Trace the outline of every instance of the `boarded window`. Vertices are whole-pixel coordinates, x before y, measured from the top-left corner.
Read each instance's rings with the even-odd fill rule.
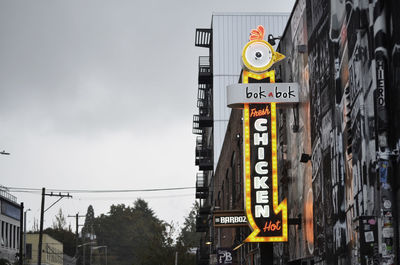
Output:
[[[26,250],[25,257],[28,259],[32,259],[32,244],[26,244]]]

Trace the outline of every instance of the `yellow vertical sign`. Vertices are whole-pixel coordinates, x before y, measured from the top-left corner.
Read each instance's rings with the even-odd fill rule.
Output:
[[[277,149],[276,122],[276,103],[266,103],[264,104],[244,104],[244,152],[245,186],[245,194],[246,214],[249,224],[253,231],[246,239],[245,242],[280,242],[287,241],[288,228],[287,219],[287,203],[286,199],[279,204],[278,192]],[[274,70],[260,75],[244,71],[242,77],[243,83],[248,83],[248,77],[260,80],[268,77],[273,83],[275,78]],[[254,138],[261,139],[263,134],[268,136],[264,141],[264,145],[255,143]],[[254,129],[259,123],[263,129],[261,133]]]
[[[287,200],[285,199],[279,204],[278,181],[276,119],[276,103],[272,102],[259,104],[244,104],[244,109],[243,113],[244,119],[244,173],[245,195],[245,210],[249,225],[253,231],[246,239],[245,242],[282,242],[287,241],[288,234],[287,213]],[[270,44],[263,40],[264,36],[264,29],[261,25],[251,32],[250,41],[243,49],[242,58],[244,68],[242,76],[242,83],[251,83],[251,78],[256,82],[267,80],[271,83],[275,83],[275,70],[267,71],[272,65],[275,62],[283,59],[285,55],[275,52]]]

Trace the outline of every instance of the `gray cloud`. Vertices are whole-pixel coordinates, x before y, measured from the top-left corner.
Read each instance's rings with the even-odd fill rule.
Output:
[[[259,12],[290,11],[295,1],[247,1],[213,0],[197,1],[177,0],[169,1],[153,0],[147,1],[115,0],[41,0],[31,1],[5,0],[0,2],[0,125],[0,150],[6,149],[13,154],[9,157],[0,157],[2,184],[8,186],[95,188],[145,187],[155,185],[159,187],[180,186],[193,186],[196,169],[194,165],[194,138],[191,134],[192,116],[196,111],[197,79],[197,56],[208,54],[206,49],[194,47],[195,27],[209,27],[212,11],[254,11]],[[153,206],[167,219],[179,219],[194,200],[194,196],[179,200],[179,207],[171,211],[166,210],[172,203],[168,200],[154,200]],[[88,204],[93,203],[95,207],[105,211],[111,202],[87,201],[81,203],[64,204],[70,212],[76,211],[85,212]],[[25,201],[28,207],[38,209],[40,199],[18,194],[19,201]]]

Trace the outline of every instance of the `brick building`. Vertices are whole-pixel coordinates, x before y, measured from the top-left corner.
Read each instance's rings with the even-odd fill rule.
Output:
[[[300,103],[288,108],[278,108],[278,175],[280,186],[280,195],[288,199],[288,218],[299,220],[301,225],[289,225],[289,241],[285,243],[273,243],[273,257],[268,257],[272,264],[399,264],[399,214],[399,169],[400,123],[396,116],[400,114],[400,84],[399,80],[400,50],[400,19],[394,12],[400,8],[398,1],[367,0],[355,1],[331,1],[297,0],[279,43],[278,51],[287,56],[285,60],[274,66],[277,74],[276,78],[282,82],[297,82],[300,86]],[[217,248],[233,248],[240,245],[250,231],[247,227],[227,228],[214,228],[211,221],[214,212],[220,210],[243,210],[242,119],[240,110],[234,110],[230,114],[218,158],[209,173],[203,188],[207,191],[199,217],[203,216],[202,222],[203,240],[201,244],[199,264],[214,264],[218,261],[215,257]],[[245,244],[233,251],[234,264],[263,264],[262,244]],[[236,79],[232,83],[238,83],[240,70]],[[248,41],[245,35],[243,41]]]

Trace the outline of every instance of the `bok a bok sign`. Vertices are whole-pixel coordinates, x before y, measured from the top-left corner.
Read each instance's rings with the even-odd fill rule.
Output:
[[[242,53],[242,59],[243,69],[241,79],[242,83],[227,86],[227,103],[230,108],[243,108],[243,137],[245,204],[245,212],[248,224],[253,232],[246,238],[244,242],[287,242],[288,234],[287,202],[286,198],[279,202],[278,191],[277,132],[276,111],[277,105],[288,105],[280,103],[294,103],[299,102],[299,85],[295,83],[275,83],[275,70],[268,70],[274,63],[283,60],[285,56],[273,50],[272,46],[264,40],[264,29],[261,25],[255,30],[251,31],[250,40],[245,46]]]

